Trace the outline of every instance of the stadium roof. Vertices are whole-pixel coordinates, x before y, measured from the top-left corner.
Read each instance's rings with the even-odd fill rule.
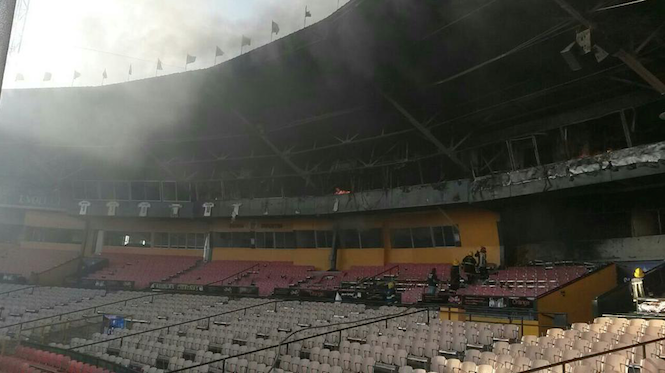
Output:
[[[664,77],[662,37],[657,35],[665,9],[662,2],[650,1],[614,8],[618,1],[562,0],[511,1],[493,0],[436,1],[354,0],[325,20],[265,46],[208,69],[102,87],[17,90],[3,92],[0,121],[2,151],[1,174],[56,181],[86,179],[224,180],[239,185],[252,185],[269,195],[327,194],[336,186],[357,191],[441,181],[471,176],[466,150],[601,116],[620,109],[639,106],[659,100],[657,80]],[[611,55],[597,63],[595,53],[575,54],[581,68],[574,72],[559,53],[591,25],[591,42]],[[655,83],[648,84],[635,73],[640,65],[656,76]],[[612,56],[623,51],[644,65]]]

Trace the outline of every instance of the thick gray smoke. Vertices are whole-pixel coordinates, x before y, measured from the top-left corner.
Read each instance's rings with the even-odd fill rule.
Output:
[[[302,28],[305,6],[310,10],[312,17],[307,19],[308,24],[322,20],[337,9],[337,0],[123,0],[63,0],[55,2],[48,0],[32,0],[24,34],[21,53],[11,56],[5,76],[7,82],[4,87],[35,87],[70,86],[74,69],[82,74],[74,85],[101,85],[102,71],[106,68],[108,76],[106,85],[127,80],[128,67],[132,64],[132,80],[154,76],[157,58],[162,60],[165,74],[184,71],[186,53],[198,57],[187,69],[198,69],[211,66],[214,62],[215,47],[219,46],[226,54],[216,62],[221,62],[237,56],[240,51],[241,34],[252,38],[252,46],[243,48],[245,52],[270,42],[272,20],[279,24],[280,32],[275,38],[282,37]],[[42,78],[46,70],[54,74],[51,82],[43,83]],[[14,82],[17,73],[24,75],[25,81]],[[349,0],[340,0],[340,6]]]
[[[141,0],[97,0],[93,2],[80,0],[61,0],[56,3],[49,0],[33,0],[20,54],[12,56],[5,77],[5,87],[29,88],[70,86],[74,69],[82,74],[74,86],[100,86],[103,69],[107,71],[106,85],[126,82],[130,63],[132,67],[132,80],[154,77],[157,57],[164,63],[162,75],[183,72],[186,54],[197,56],[196,62],[188,66],[189,71],[213,66],[215,49],[218,45],[226,54],[216,62],[220,63],[239,55],[241,34],[251,38],[253,43],[244,52],[270,43],[272,21],[279,23],[280,33],[273,38],[283,37],[302,28],[306,5],[313,16],[307,19],[308,25],[327,17],[337,9],[337,0]],[[145,90],[119,85],[109,94],[96,90],[81,100],[81,94],[66,89],[25,91],[5,90],[0,105],[0,143],[50,144],[67,147],[72,145],[71,152],[105,161],[120,161],[144,156],[142,149],[151,138],[167,136],[171,128],[190,124],[190,116],[194,100],[199,98],[193,87],[174,87],[169,91],[171,102],[178,103],[165,109],[159,95],[147,95]],[[45,70],[54,74],[51,82],[41,82]],[[101,143],[112,147],[121,144],[122,148],[94,148]],[[26,80],[15,82],[16,73],[21,73]],[[339,5],[343,5],[349,0],[340,0]]]

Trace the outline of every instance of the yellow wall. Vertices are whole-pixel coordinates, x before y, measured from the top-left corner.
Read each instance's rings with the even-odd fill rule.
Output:
[[[332,230],[335,225],[341,229],[352,228],[382,228],[384,247],[371,249],[339,249],[337,257],[337,268],[348,269],[354,265],[366,265],[379,266],[390,263],[450,263],[456,259],[460,260],[470,251],[474,252],[484,245],[488,250],[488,262],[499,263],[500,253],[497,225],[498,213],[468,206],[459,207],[424,211],[359,215],[347,215],[317,218],[263,219],[239,219],[233,223],[228,218],[204,220],[101,217],[88,217],[89,229],[94,230],[138,232],[180,232],[184,233],[268,231]],[[305,265],[312,265],[319,269],[329,269],[330,249],[280,249],[214,248],[212,260],[283,260]],[[458,225],[463,247],[396,249],[391,248],[391,230],[397,228]],[[26,211],[25,225],[77,229],[84,229],[85,223],[77,217],[54,212]],[[103,251],[109,253],[126,253],[150,255],[168,255],[201,256],[200,250],[120,247],[104,246]],[[24,242],[25,246],[36,246],[66,249],[58,244],[45,244]],[[76,245],[76,250],[80,250],[80,245]]]
[[[354,266],[381,266],[385,264],[384,259],[384,249],[380,248],[374,249],[339,249],[337,255],[337,269],[346,270]]]
[[[612,264],[604,268],[573,282],[557,291],[547,295],[537,300],[537,306],[538,312],[545,313],[549,312],[568,313],[567,323],[584,322],[589,322],[593,320],[592,302],[595,297],[616,287],[617,283],[616,265]],[[540,316],[540,320],[541,324],[551,324],[551,319],[544,316]]]
[[[113,246],[103,246],[102,253],[121,254],[153,255],[187,256],[203,257],[203,250],[197,249],[180,249],[158,248],[145,248],[135,247]]]
[[[171,232],[194,233],[203,233],[209,231],[209,224],[203,221],[182,219],[151,219],[104,217],[90,219],[90,229],[96,230],[130,232]]]
[[[74,251],[81,252],[82,250],[82,244],[68,244],[58,243],[42,242],[24,241],[20,241],[20,247],[30,249],[46,249],[70,251]]]
[[[384,225],[384,244],[386,248],[386,263],[450,263],[456,259],[459,261],[471,251],[475,253],[482,246],[487,247],[487,259],[489,263],[500,263],[500,248],[497,223],[499,219],[499,214],[490,211],[471,207],[440,209],[424,212],[417,212],[394,214],[388,216]],[[444,225],[458,225],[462,247],[403,249],[392,249],[389,233],[391,229],[400,228],[430,226],[441,226]]]
[[[63,213],[46,211],[26,210],[24,223],[26,226],[71,229],[85,229],[85,223],[82,219]]]
[[[228,248],[227,248],[215,248],[213,251],[212,260],[238,260],[261,261],[285,261],[292,262],[297,265],[312,265],[318,270],[325,270],[329,269],[329,258],[331,250],[327,249],[267,249]]]

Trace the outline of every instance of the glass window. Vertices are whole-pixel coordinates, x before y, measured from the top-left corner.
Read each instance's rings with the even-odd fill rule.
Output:
[[[392,246],[394,248],[412,248],[413,246],[411,238],[411,233],[409,228],[404,228],[400,229],[395,229],[391,230]]]
[[[100,195],[101,199],[106,200],[113,200],[115,199],[114,186],[112,182],[101,182],[100,185]]]
[[[438,226],[440,227],[432,227],[432,231],[434,240],[434,245],[437,247],[442,247],[446,246],[445,244],[444,231],[444,227]]]
[[[411,228],[411,232],[413,240],[414,247],[418,248],[431,247],[433,246],[432,237],[430,227],[420,227],[416,228]]]
[[[192,249],[194,249],[196,246],[196,234],[194,233],[187,233],[186,238],[187,236],[187,240],[186,244],[187,248]]]
[[[95,181],[86,181],[84,185],[85,187],[85,193],[86,199],[98,200],[99,199],[99,183]]]
[[[178,182],[177,185],[177,200],[180,201],[189,201],[190,199],[190,183],[186,182]]]
[[[123,246],[125,234],[120,232],[107,231],[106,233],[105,231],[105,245],[110,246]]]
[[[275,239],[274,232],[264,232],[265,234],[265,248],[267,248],[271,249],[275,248]]]
[[[72,194],[74,199],[85,199],[85,192],[84,183],[81,181],[73,181],[72,184]]]
[[[220,182],[218,181],[213,181],[215,182],[210,182],[208,187],[209,189],[210,196],[210,200],[218,200],[222,199],[222,187]]]
[[[174,182],[162,182],[162,197],[164,201],[175,201],[176,199],[176,183]]]
[[[311,231],[295,231],[296,241],[296,247],[301,248],[316,248],[315,231]]]
[[[275,238],[275,248],[280,249],[285,248],[285,239],[284,232],[274,232]]]
[[[445,246],[455,246],[455,240],[453,232],[453,228],[450,226],[444,226],[443,229],[444,238],[445,242]]]
[[[143,182],[131,182],[131,199],[134,200],[141,201],[145,200],[145,186]]]
[[[201,233],[197,233],[196,236],[196,248],[201,249],[203,249],[205,245],[205,234]]]
[[[379,248],[383,247],[382,236],[382,229],[376,228],[377,229],[372,229],[360,231],[360,236],[362,248]]]
[[[284,247],[288,249],[292,249],[296,247],[296,236],[294,232],[284,232]]]
[[[158,182],[146,182],[145,185],[145,190],[146,200],[157,201],[161,200],[160,199],[160,183]]]
[[[233,232],[232,235],[232,247],[243,248],[249,248],[251,244],[251,237],[252,237],[250,232]]]
[[[265,248],[265,232],[255,232],[255,242],[256,248]]]
[[[340,235],[340,239],[341,247],[346,248],[361,248],[360,243],[358,231],[355,229],[343,229],[339,231]]]
[[[73,230],[71,235],[71,239],[70,242],[75,244],[79,244],[83,243],[84,237],[84,231],[80,230]]]
[[[328,248],[332,247],[332,231],[316,231],[316,238],[317,248]]]
[[[455,242],[454,245],[458,247],[461,247],[461,236],[459,230],[460,229],[456,226],[453,226],[453,234]]]
[[[164,232],[158,232],[154,234],[155,240],[154,246],[156,247],[165,248],[169,247],[169,237],[168,233]]]
[[[213,242],[214,247],[224,247],[226,248],[231,247],[231,243],[232,234],[229,232],[217,232],[215,235],[215,242]]]
[[[171,233],[169,234],[170,246],[172,248],[185,248],[186,246],[186,235],[182,233]]]
[[[129,182],[114,182],[114,186],[115,196],[116,200],[130,200],[129,186]]]
[[[205,201],[211,201],[209,188],[207,182],[199,182],[195,184],[196,196],[196,200]]]

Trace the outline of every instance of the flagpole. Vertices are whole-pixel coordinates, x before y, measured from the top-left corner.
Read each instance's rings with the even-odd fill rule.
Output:
[[[306,6],[304,18],[303,24],[303,28],[307,27],[306,26],[307,10],[307,6]]]
[[[272,28],[273,27],[272,24],[274,23],[274,19],[271,24],[271,30],[270,39],[271,43],[273,39],[273,34],[274,32]]]

